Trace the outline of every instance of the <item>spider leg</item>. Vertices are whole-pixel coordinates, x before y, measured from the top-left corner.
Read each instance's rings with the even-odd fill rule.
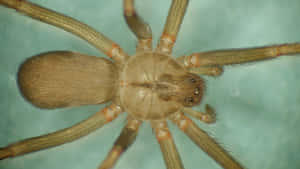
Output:
[[[188,67],[188,71],[191,73],[197,74],[200,75],[215,76],[220,76],[223,72],[223,68],[219,66],[205,66],[203,67]]]
[[[48,134],[40,136],[27,139],[11,144],[6,147],[0,149],[0,160],[3,159],[17,156],[36,151],[56,146],[69,142],[73,141],[82,137],[101,127],[105,124],[115,119],[118,115],[122,111],[120,107],[114,104],[107,107],[96,113],[87,119],[83,121],[68,128],[64,129]]]
[[[102,163],[99,168],[100,169],[111,169],[115,165],[117,161],[123,153],[124,152],[128,149],[130,145],[132,145],[135,140],[138,133],[139,125],[140,127],[141,122],[137,120],[129,118],[127,124],[123,129],[120,135],[114,144],[113,148],[110,151],[106,158]]]
[[[161,122],[153,123],[152,126],[154,129],[156,137],[160,145],[161,150],[164,158],[165,163],[167,167],[167,169],[184,169],[182,162],[176,147],[174,141],[168,128],[167,125],[166,121]]]
[[[181,24],[183,20],[184,15],[188,4],[188,0],[172,0],[171,8],[170,8],[166,22],[164,28],[162,35],[161,35],[159,43],[157,47],[156,51],[161,52],[168,54],[170,54],[175,43]]]
[[[147,51],[151,51],[152,49],[152,34],[151,27],[146,23],[142,20],[142,19],[137,13],[134,7],[134,0],[123,0],[124,16],[127,23],[132,32],[133,32],[138,39],[137,50],[137,52]]]
[[[240,64],[250,62],[258,61],[262,60],[271,59],[284,55],[291,55],[300,53],[300,43],[294,43],[292,44],[285,44],[269,46],[254,48],[236,49],[220,50],[212,51],[197,53],[187,56],[183,56],[178,60],[182,63],[187,67],[213,66],[219,66],[235,64]]]
[[[115,43],[109,39],[99,32],[98,32],[89,26],[78,21],[72,18],[56,12],[26,1],[27,0],[0,0],[0,4],[10,8],[14,8],[17,11],[33,18],[57,27],[61,28],[78,36],[85,40],[110,57],[116,61],[122,63],[123,60],[127,59],[128,55]]]
[[[243,167],[226,152],[222,147],[218,145],[214,139],[209,136],[206,132],[201,129],[190,119],[180,112],[177,112],[171,119],[179,128],[189,136],[191,140],[210,156],[217,162],[225,169],[242,169]]]
[[[214,110],[210,105],[206,104],[205,111],[205,113],[196,111],[191,108],[187,108],[185,107],[182,111],[196,118],[197,119],[206,123],[214,123],[216,120],[216,115]]]

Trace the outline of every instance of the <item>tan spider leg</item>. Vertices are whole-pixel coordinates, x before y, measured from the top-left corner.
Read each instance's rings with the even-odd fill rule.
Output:
[[[63,15],[51,10],[42,7],[24,0],[0,0],[0,4],[7,6],[7,7],[16,9],[18,12],[23,13],[33,18],[49,24],[56,26],[74,34],[80,37],[88,42],[113,59],[118,62],[122,62],[123,60],[127,59],[128,55],[116,44],[99,32],[95,30],[87,25],[80,22],[70,17]]]
[[[126,21],[128,25],[131,30],[136,36],[138,38],[137,51],[138,52],[147,51],[151,51],[152,49],[152,34],[151,27],[146,23],[142,20],[142,19],[137,13],[134,7],[134,0],[123,0],[124,14]]]
[[[243,167],[236,161],[220,146],[204,131],[197,126],[193,121],[180,112],[178,112],[172,117],[172,121],[186,134],[190,137],[190,139],[217,162],[225,169],[242,169]]]
[[[188,67],[188,71],[192,73],[201,75],[216,76],[220,76],[223,72],[223,68],[219,66],[208,66],[204,67]]]
[[[104,161],[102,163],[99,168],[100,169],[109,169],[113,168],[117,161],[120,157],[129,147],[135,140],[138,133],[138,130],[141,123],[142,122],[134,119],[128,118],[128,120],[127,124],[123,129],[120,135],[114,144],[113,148],[111,150]]]
[[[168,54],[171,54],[173,46],[174,46],[183,18],[188,4],[188,0],[172,0],[171,8],[170,8],[169,12],[164,28],[163,32],[158,45],[156,51],[161,52]]]
[[[185,58],[183,58],[177,59],[183,61],[184,65],[188,67],[212,66],[218,66],[234,64],[239,64],[243,63],[263,60],[275,58],[284,55],[289,55],[296,54],[300,53],[300,43],[294,43],[292,44],[286,44],[270,46],[254,48],[237,49],[221,50],[196,53],[189,56],[181,56]]]
[[[56,146],[79,139],[80,137],[84,136],[101,127],[105,124],[115,119],[118,115],[122,111],[120,107],[114,104],[107,107],[96,113],[87,119],[71,127],[48,134],[41,136],[26,139],[22,141],[14,143],[6,147],[0,149],[0,159],[8,158],[9,157],[13,157],[32,152],[52,147]]]
[[[152,126],[154,129],[156,136],[157,139],[160,145],[161,150],[164,158],[165,163],[167,167],[167,169],[184,169],[182,162],[172,137],[167,125],[166,121],[162,122],[157,122],[152,124]]]
[[[189,114],[197,119],[202,121],[206,123],[214,123],[216,120],[216,115],[214,110],[210,105],[206,104],[205,109],[205,113],[196,111],[191,108],[187,108],[185,107],[182,111],[188,114]]]

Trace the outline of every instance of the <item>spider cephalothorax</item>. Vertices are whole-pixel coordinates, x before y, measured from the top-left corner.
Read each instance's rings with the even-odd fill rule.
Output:
[[[134,114],[137,118],[146,120],[162,119],[186,106],[192,106],[200,103],[203,94],[204,86],[203,80],[198,76],[188,72],[187,70],[176,61],[168,55],[152,52],[147,52],[136,55],[130,58],[121,71],[120,80],[120,98],[122,107],[128,112]],[[129,94],[131,97],[127,98]]]
[[[0,4],[14,9],[31,17],[66,30],[84,39],[111,58],[111,60],[69,51],[54,51],[38,55],[27,60],[21,65],[18,75],[18,83],[22,93],[31,103],[39,107],[49,109],[92,104],[99,104],[111,101],[109,105],[82,122],[65,129],[41,136],[23,140],[0,149],[0,160],[56,146],[73,141],[90,133],[115,119],[123,111],[128,113],[127,123],[107,156],[100,165],[99,169],[108,169],[113,167],[122,154],[134,141],[138,133],[139,127],[142,122],[150,122],[160,146],[166,165],[168,169],[184,169],[183,165],[170,131],[167,125],[167,120],[171,120],[175,124],[197,145],[225,169],[242,169],[243,167],[212,138],[195,124],[186,114],[190,115],[206,123],[215,122],[214,108],[206,104],[205,112],[199,112],[189,108],[200,103],[205,87],[204,81],[197,75],[220,76],[225,65],[238,64],[275,58],[282,55],[300,54],[300,43],[278,45],[255,48],[222,50],[195,53],[177,58],[172,58],[172,50],[189,0],[173,0],[163,32],[156,49],[152,50],[152,33],[149,25],[143,21],[135,11],[133,0],[124,0],[124,14],[126,22],[138,39],[136,54],[131,57],[114,42],[92,28],[74,19],[23,0],[0,0]]]

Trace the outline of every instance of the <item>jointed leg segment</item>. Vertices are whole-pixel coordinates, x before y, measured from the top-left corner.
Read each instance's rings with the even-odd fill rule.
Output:
[[[178,60],[183,62],[186,67],[192,67],[213,66],[220,66],[234,64],[240,64],[250,62],[263,60],[275,58],[284,55],[289,55],[296,54],[300,53],[300,43],[295,43],[293,44],[286,44],[270,46],[255,48],[237,49],[221,50],[212,51],[197,53],[187,56],[183,56]]]
[[[187,108],[185,107],[182,111],[188,114],[189,114],[197,119],[206,123],[214,123],[216,120],[216,115],[214,110],[210,105],[206,104],[205,111],[205,113],[196,111],[191,108]]]
[[[152,123],[154,124],[152,125],[154,129],[156,137],[160,145],[161,150],[164,158],[167,169],[184,169],[182,162],[172,137],[170,132],[167,126],[167,124],[165,121],[163,122]]]
[[[100,169],[111,169],[115,165],[117,161],[120,157],[127,149],[135,140],[138,133],[138,130],[141,123],[140,121],[129,118],[127,124],[122,131],[119,137],[114,144],[113,148],[111,150],[108,155],[99,168]]]
[[[161,52],[168,54],[170,54],[175,43],[181,24],[183,20],[184,15],[188,4],[188,0],[172,0],[171,8],[170,8],[166,23],[165,24],[165,25],[162,36],[161,35],[160,41],[156,50],[156,51]]]
[[[188,71],[192,73],[200,75],[215,76],[220,76],[223,72],[223,68],[219,66],[207,66],[203,67],[188,67]]]
[[[24,0],[0,0],[0,4],[7,6],[7,7],[16,9],[18,12],[23,13],[33,18],[52,25],[59,27],[80,37],[85,40],[116,61],[120,63],[124,60],[129,56],[116,44],[108,38],[103,35],[87,25],[80,22],[70,17],[63,15],[51,10],[42,7]]]
[[[129,27],[136,36],[138,39],[137,52],[142,51],[151,51],[152,49],[152,32],[150,26],[142,20],[142,19],[137,13],[134,6],[134,0],[123,0],[124,10],[124,15],[127,23]]]
[[[193,121],[180,112],[178,112],[173,116],[171,120],[184,132],[189,136],[191,140],[210,156],[217,162],[225,169],[242,169],[243,167],[236,161],[221,147],[204,131],[197,126]]]
[[[116,118],[118,114],[122,111],[120,107],[112,103],[111,105],[96,113],[87,119],[71,127],[61,130],[45,135],[37,137],[30,138],[10,145],[4,148],[0,148],[0,160],[5,158],[17,156],[28,153],[48,148],[60,145],[69,142],[73,141],[92,132],[101,127],[105,124],[111,121]]]

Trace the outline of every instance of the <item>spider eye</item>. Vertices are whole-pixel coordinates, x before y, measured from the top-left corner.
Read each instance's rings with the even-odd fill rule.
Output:
[[[200,90],[197,86],[194,91],[195,96],[196,95],[199,95],[200,94]]]
[[[185,97],[185,102],[189,103],[193,103],[194,101],[193,97],[187,97],[186,99]]]
[[[196,79],[192,78],[190,80],[191,83],[196,83]]]

